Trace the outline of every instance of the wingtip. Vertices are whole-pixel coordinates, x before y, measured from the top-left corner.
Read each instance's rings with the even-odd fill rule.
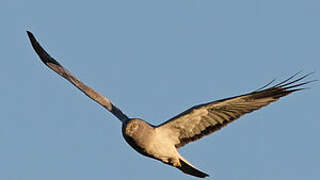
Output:
[[[35,41],[35,38],[33,34],[29,31],[27,30],[26,32],[30,40],[34,39]]]
[[[57,61],[52,58],[43,48],[36,39],[34,35],[29,31],[26,31],[30,41],[33,48],[36,52],[40,58],[42,62],[46,64],[47,65],[48,63],[52,63],[58,65],[60,65]]]
[[[39,56],[42,55],[40,54],[44,52],[44,51],[40,45],[37,41],[33,34],[29,31],[26,31],[32,46]]]

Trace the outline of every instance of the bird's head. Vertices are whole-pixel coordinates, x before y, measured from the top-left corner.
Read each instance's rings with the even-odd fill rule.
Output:
[[[122,128],[124,135],[126,135],[130,137],[134,137],[142,135],[146,131],[148,131],[148,129],[152,129],[152,126],[147,123],[141,119],[137,118],[133,118],[128,121],[129,122],[124,123]]]

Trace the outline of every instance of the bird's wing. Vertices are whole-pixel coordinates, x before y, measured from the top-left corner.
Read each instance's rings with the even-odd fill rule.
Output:
[[[211,102],[195,106],[176,116],[164,123],[156,127],[158,131],[164,132],[168,135],[178,148],[186,144],[199,139],[220,129],[241,116],[263,107],[276,100],[293,92],[305,89],[301,86],[314,81],[301,81],[305,78],[311,74],[311,73],[296,79],[298,73],[284,81],[271,87],[267,88],[273,81],[261,88],[253,92],[238,96]]]
[[[73,75],[65,68],[46,52],[37,41],[31,32],[27,31],[28,36],[31,42],[32,46],[40,58],[43,63],[57,73],[70,82],[79,89],[85,94],[108,110],[120,120],[123,122],[128,120],[128,117],[119,109],[111,103],[111,101],[101,94],[88,86],[82,82]]]

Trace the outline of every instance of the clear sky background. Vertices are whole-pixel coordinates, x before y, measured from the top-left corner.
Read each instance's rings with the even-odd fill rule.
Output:
[[[1,39],[0,44],[1,54],[0,79],[1,83],[0,124],[0,180],[55,180],[59,179],[78,180],[136,179],[143,180],[158,180],[169,179],[180,180],[195,179],[176,169],[136,153],[122,138],[120,121],[41,63],[30,45],[25,30],[32,31],[49,53],[83,81],[108,97],[130,117],[139,117],[153,124],[158,124],[196,104],[249,92],[258,88],[275,78],[282,80],[299,71],[316,72],[310,79],[320,79],[320,1],[314,0],[159,0],[94,0],[90,1],[62,0],[47,1],[43,0],[1,0],[0,5]],[[319,83],[310,84],[311,89],[293,94],[267,107],[243,117],[220,131],[180,149],[181,154],[197,167],[211,175],[208,179],[223,180],[298,180],[302,179],[315,180],[320,179],[320,154]]]

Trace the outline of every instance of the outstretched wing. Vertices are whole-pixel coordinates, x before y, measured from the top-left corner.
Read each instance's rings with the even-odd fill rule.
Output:
[[[176,149],[190,142],[197,140],[218,130],[245,114],[261,108],[276,100],[293,92],[305,89],[301,86],[314,81],[301,82],[302,80],[311,74],[311,73],[296,79],[297,73],[288,79],[271,87],[267,88],[273,81],[261,88],[253,92],[247,94],[211,102],[195,106],[156,127],[158,131],[164,131],[175,143]]]
[[[31,42],[32,46],[44,64],[66,79],[79,89],[85,94],[108,110],[120,120],[123,122],[128,120],[128,117],[119,109],[111,103],[111,101],[101,94],[93,89],[89,87],[74,76],[65,68],[60,64],[45,51],[37,41],[31,32],[27,31],[28,36]]]

